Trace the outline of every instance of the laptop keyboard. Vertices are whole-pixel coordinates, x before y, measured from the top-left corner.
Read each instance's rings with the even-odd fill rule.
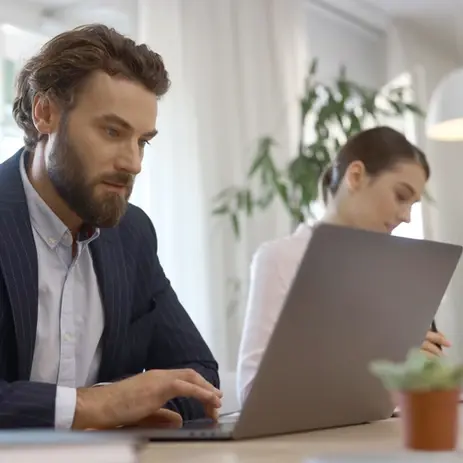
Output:
[[[233,420],[224,420],[224,422],[220,421],[219,422],[209,419],[197,419],[199,420],[185,421],[183,425],[183,429],[192,430],[219,430],[223,432],[231,432],[235,425],[236,419],[232,421]]]

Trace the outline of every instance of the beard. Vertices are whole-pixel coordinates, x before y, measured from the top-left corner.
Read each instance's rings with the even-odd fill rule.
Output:
[[[124,172],[118,172],[107,174],[91,179],[83,163],[78,148],[68,139],[67,120],[64,116],[61,122],[59,130],[53,147],[48,159],[47,170],[50,180],[57,192],[70,208],[75,213],[81,218],[84,223],[93,227],[108,228],[116,226],[124,215],[128,206],[128,201],[133,188],[134,176]],[[125,186],[127,192],[124,196],[116,192],[110,191],[97,195],[96,188],[104,182]]]

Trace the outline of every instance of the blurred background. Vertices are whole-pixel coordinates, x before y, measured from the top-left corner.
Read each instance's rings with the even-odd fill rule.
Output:
[[[0,0],[0,161],[10,157],[22,144],[22,136],[11,116],[15,77],[25,60],[51,37],[71,27],[94,22],[102,22],[139,41],[143,41],[163,56],[171,76],[172,89],[159,104],[158,136],[148,151],[131,200],[148,212],[158,232],[160,260],[178,295],[220,362],[222,375],[232,385],[247,293],[249,263],[259,243],[289,233],[300,220],[312,220],[324,211],[315,189],[319,173],[346,137],[365,127],[381,123],[396,127],[428,154],[432,169],[427,198],[415,206],[411,223],[400,226],[394,233],[418,239],[434,239],[463,244],[463,177],[462,126],[443,136],[430,132],[442,120],[463,118],[463,81],[458,71],[463,64],[463,2],[457,0],[115,0]],[[450,355],[463,361],[463,271],[459,268],[443,301],[437,317],[438,326],[453,343]]]

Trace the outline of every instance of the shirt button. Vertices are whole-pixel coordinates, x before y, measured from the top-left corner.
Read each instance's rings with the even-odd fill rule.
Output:
[[[73,336],[71,334],[67,333],[65,333],[64,338],[64,339],[66,342],[70,342],[73,338]]]
[[[48,238],[48,242],[51,246],[52,245],[56,244],[56,240],[52,238]]]

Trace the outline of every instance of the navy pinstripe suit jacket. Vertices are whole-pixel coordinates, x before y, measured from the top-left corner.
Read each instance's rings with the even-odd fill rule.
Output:
[[[105,323],[102,358],[98,382],[105,382],[139,373],[146,369],[193,368],[219,388],[218,366],[207,346],[177,298],[158,260],[156,235],[152,223],[142,210],[131,205],[117,227],[102,230],[99,238],[90,245],[104,306]],[[53,427],[54,422],[56,385],[29,381],[35,343],[38,305],[38,270],[37,255],[19,169],[21,151],[0,165],[0,428],[27,427]],[[179,398],[166,405],[182,414],[185,420],[204,417],[203,407],[194,400]]]

